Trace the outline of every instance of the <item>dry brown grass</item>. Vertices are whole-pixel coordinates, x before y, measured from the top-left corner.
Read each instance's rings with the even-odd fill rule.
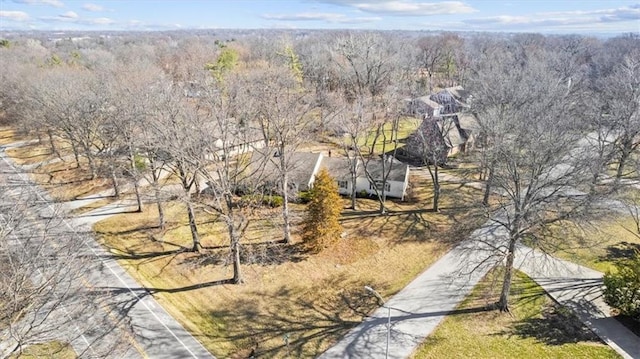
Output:
[[[66,201],[74,199],[107,190],[111,187],[111,182],[105,179],[99,178],[91,179],[87,166],[86,161],[81,160],[81,167],[77,167],[75,161],[71,160],[67,160],[44,165],[35,169],[30,174],[33,180],[47,190],[54,199],[60,201]]]
[[[36,142],[7,150],[7,154],[19,165],[29,165],[41,163],[47,161],[56,159],[57,157],[51,150],[48,140],[44,140],[43,142]],[[58,139],[54,141],[61,156],[65,156],[71,153],[69,144],[64,141]]]
[[[4,126],[0,126],[0,145],[4,145],[9,144],[15,142],[22,141],[27,139],[27,136],[24,135],[19,133],[13,128]]]
[[[466,236],[463,223],[479,221],[469,217],[469,212],[454,207],[455,196],[465,196],[477,203],[478,195],[474,191],[448,186],[443,197],[444,212],[437,213],[421,210],[422,204],[429,200],[427,191],[415,195],[415,203],[389,203],[390,215],[382,216],[373,213],[378,203],[372,200],[359,200],[360,208],[356,214],[346,209],[342,221],[347,236],[334,247],[314,256],[303,251],[295,234],[295,245],[263,244],[282,239],[278,209],[254,213],[245,243],[243,257],[246,263],[243,267],[246,285],[220,284],[232,276],[228,260],[227,238],[224,229],[213,217],[202,212],[198,216],[204,249],[200,253],[178,252],[190,245],[190,236],[183,205],[173,202],[167,205],[168,227],[163,233],[155,229],[157,218],[155,207],[148,205],[143,213],[117,216],[97,224],[96,228],[103,243],[119,256],[121,264],[145,286],[151,288],[159,302],[218,357],[246,357],[253,348],[260,357],[313,357],[322,352],[375,307],[377,303],[362,290],[364,284],[373,286],[386,296],[394,294],[437,259],[456,241]],[[302,218],[303,205],[293,205],[294,216]]]
[[[9,357],[12,359],[52,359],[72,359],[77,358],[77,355],[69,344],[62,343],[57,341],[43,343],[29,346],[24,349],[22,355],[13,355]]]

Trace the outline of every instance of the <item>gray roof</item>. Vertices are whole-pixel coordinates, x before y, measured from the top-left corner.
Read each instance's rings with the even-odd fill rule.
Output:
[[[300,185],[308,185],[312,178],[315,167],[321,155],[320,153],[314,153],[295,152],[287,154],[286,166],[289,172],[289,183],[294,183]],[[262,166],[263,179],[269,182],[278,182],[280,174],[280,157],[277,156],[275,151],[272,147],[269,152],[259,151],[252,152],[252,166]]]
[[[475,133],[479,132],[481,128],[479,123],[475,116],[471,114],[465,113],[457,113],[460,128],[466,131],[471,133]]]
[[[334,179],[339,180],[348,180],[351,178],[350,169],[350,165],[349,160],[345,157],[323,157],[321,163],[320,168],[325,168]]]
[[[412,101],[417,102],[422,102],[434,109],[441,107],[443,106],[430,98],[430,96],[423,96],[421,97],[416,98]]]
[[[470,93],[461,86],[456,86],[452,87],[446,88],[444,89],[449,92],[455,99],[463,103],[467,102],[470,96]]]
[[[446,117],[437,118],[436,122],[441,133],[447,145],[452,148],[465,143],[466,139],[461,135],[460,131],[456,125],[455,120],[453,116],[446,116]]]
[[[387,178],[390,181],[395,181],[402,182],[405,180],[408,167],[409,166],[397,160],[391,156],[387,156],[386,163],[384,163],[384,172],[389,171],[389,166],[391,166],[389,174]],[[383,160],[371,159],[365,164],[371,176],[375,180],[383,178]],[[364,171],[361,175],[364,176]]]

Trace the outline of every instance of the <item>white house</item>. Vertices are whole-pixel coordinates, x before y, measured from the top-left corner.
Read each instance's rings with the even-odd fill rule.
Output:
[[[354,184],[352,178],[351,165],[346,157],[327,157],[320,153],[313,153],[295,152],[290,154],[287,161],[289,170],[289,188],[295,192],[309,190],[313,185],[316,175],[322,167],[327,169],[330,175],[337,181],[339,193],[346,196],[350,196],[354,185],[357,193],[365,193],[371,196],[376,196],[376,188],[381,191],[384,187],[385,197],[404,200],[407,191],[409,179],[409,166],[398,161],[389,155],[385,161],[378,159],[373,159],[365,163],[358,160],[356,166],[356,180]],[[275,154],[267,154],[257,151],[253,153],[252,163],[261,164],[262,168],[260,171],[262,180],[276,188],[279,181],[279,157]],[[365,165],[373,181],[370,181],[364,169]],[[386,181],[383,180],[387,172]]]
[[[396,160],[392,156],[388,156],[386,160],[373,159],[365,163],[360,160],[357,161],[356,168],[356,175],[355,188],[357,193],[366,193],[371,196],[376,196],[376,187],[379,192],[384,188],[385,197],[404,199],[408,187],[409,179],[409,166]],[[321,165],[337,180],[340,194],[349,196],[352,192],[353,182],[351,171],[352,164],[346,158],[342,157],[333,158],[323,157]],[[372,182],[367,175],[367,171],[373,180]],[[365,173],[365,165],[367,170]],[[386,182],[384,180],[386,174]]]

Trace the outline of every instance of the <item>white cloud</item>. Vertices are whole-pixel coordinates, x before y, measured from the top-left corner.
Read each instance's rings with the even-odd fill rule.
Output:
[[[78,14],[72,11],[69,11],[65,13],[60,15],[60,17],[65,18],[72,19],[76,19],[78,18]]]
[[[268,20],[289,21],[324,21],[330,23],[352,24],[367,23],[381,20],[381,17],[349,17],[344,14],[336,13],[315,13],[311,12],[309,13],[287,14],[265,14],[260,17]]]
[[[333,13],[299,13],[297,14],[266,14],[262,15],[262,18],[269,20],[301,21],[334,21],[341,18],[345,18],[345,14]]]
[[[112,19],[104,17],[99,18],[89,19],[82,21],[85,23],[93,25],[110,25],[115,23],[116,22]]]
[[[26,12],[20,11],[0,11],[0,18],[4,18],[15,21],[25,21],[29,20],[29,16]]]
[[[14,2],[23,4],[34,5],[47,5],[55,7],[64,7],[64,4],[59,0],[13,0]]]
[[[336,22],[343,24],[358,24],[374,22],[382,20],[382,18],[380,17],[355,17],[351,18],[345,18],[337,20]]]
[[[438,15],[461,14],[465,14],[477,12],[476,9],[460,1],[425,2],[409,0],[383,0],[379,1],[337,0],[321,0],[321,1],[337,5],[353,7],[361,11],[379,14],[398,16],[427,16]]]
[[[82,9],[92,12],[100,12],[105,11],[105,8],[103,6],[91,3],[87,3],[82,6]]]
[[[514,16],[506,15],[462,20],[467,24],[479,26],[485,28],[496,26],[513,26],[521,28],[539,28],[544,26],[560,28],[564,27],[569,28],[574,28],[577,26],[582,26],[586,28],[600,24],[610,23],[637,22],[640,18],[640,6],[631,6],[613,9],[605,9],[586,11],[575,11],[538,13],[525,16]]]

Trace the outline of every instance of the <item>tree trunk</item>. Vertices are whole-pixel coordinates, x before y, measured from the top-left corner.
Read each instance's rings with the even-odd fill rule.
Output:
[[[291,236],[290,219],[288,195],[288,175],[286,167],[286,163],[284,157],[284,149],[280,149],[280,157],[281,169],[283,174],[281,180],[282,178],[282,186],[283,194],[282,192],[283,200],[283,208],[282,212],[284,221],[283,226],[284,242],[287,244],[291,244]]]
[[[624,169],[631,152],[631,144],[629,143],[625,143],[623,148],[622,150],[622,154],[617,168],[616,177],[616,178],[617,183],[619,179],[621,179],[624,173]]]
[[[157,205],[159,220],[159,229],[164,230],[165,228],[164,211],[163,211],[161,194],[159,186],[159,182],[161,175],[162,170],[162,166],[159,168],[156,167],[156,163],[151,155],[146,156],[148,157],[150,163],[153,189],[154,189],[155,199]]]
[[[139,186],[137,179],[134,178],[134,189],[136,198],[137,210],[135,211],[140,212],[142,212],[143,208],[142,207],[142,203],[140,191]]]
[[[72,141],[71,140],[71,145],[74,156],[74,157],[76,164],[76,168],[80,168],[81,167],[79,159],[79,155],[78,150],[74,142]]]
[[[53,135],[51,130],[47,130],[47,136],[48,134],[49,143],[53,154],[54,153],[58,158],[62,159],[62,158],[57,148],[53,139]]]
[[[186,203],[188,214],[189,221],[189,225],[192,237],[193,245],[191,251],[198,252],[201,246],[198,232],[197,227],[195,215],[191,202],[187,199]]]
[[[137,208],[137,212],[142,212],[142,202],[139,188],[138,177],[137,173],[138,174],[135,162],[135,157],[132,151],[130,151],[130,158],[131,174],[133,178],[134,182],[134,189],[136,197]]]
[[[119,196],[120,198],[120,189],[118,180],[115,169],[116,168],[112,167],[110,169],[112,183],[114,191],[114,197],[118,198]]]
[[[485,183],[485,189],[482,203],[485,207],[489,205],[489,200],[492,189],[493,175],[493,165],[492,163],[488,169],[487,168],[488,173],[486,182]]]
[[[355,211],[356,209],[357,211],[357,199],[356,201],[357,194],[357,190],[356,185],[357,177],[355,174],[356,172],[354,171],[351,176],[351,209]]]
[[[233,277],[232,282],[235,284],[240,284],[244,282],[242,275],[241,269],[240,254],[240,239],[233,222],[233,217],[229,217],[231,218],[227,218],[227,225],[231,241],[231,251],[233,266]]]
[[[432,210],[435,212],[439,212],[439,200],[441,189],[439,182],[439,172],[437,164],[433,164],[433,170],[430,164],[427,167],[429,172],[433,183],[433,201]]]
[[[97,171],[95,163],[93,157],[89,148],[85,148],[85,155],[87,158],[91,175],[91,179],[95,179],[97,176]]]
[[[510,312],[508,302],[512,280],[516,244],[519,237],[519,221],[518,214],[516,214],[509,235],[509,243],[505,266],[505,270],[500,298],[497,304],[498,309],[502,312]]]
[[[165,223],[164,214],[161,197],[160,195],[160,191],[157,187],[157,183],[155,189],[155,198],[157,206],[158,213],[159,227],[162,230],[166,229],[165,228]]]

